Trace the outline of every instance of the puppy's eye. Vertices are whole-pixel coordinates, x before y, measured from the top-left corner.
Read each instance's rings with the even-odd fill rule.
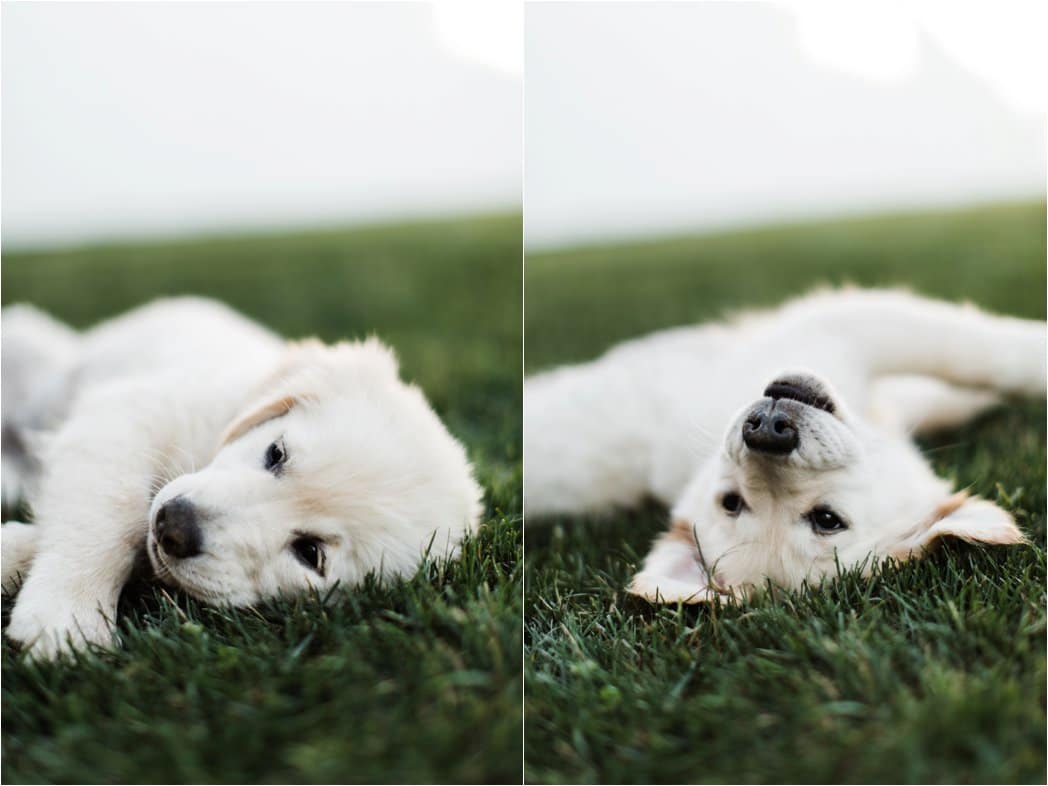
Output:
[[[267,448],[265,453],[264,462],[265,469],[274,473],[278,473],[287,460],[287,452],[281,440],[277,440],[270,444]]]
[[[745,506],[745,502],[741,496],[735,492],[729,492],[724,494],[721,500],[721,505],[726,512],[733,516],[739,515]]]
[[[831,509],[827,507],[820,506],[813,509],[806,516],[816,534],[833,534],[847,529],[848,525]]]
[[[297,557],[302,563],[311,568],[318,573],[323,574],[324,552],[322,544],[316,538],[308,537],[300,537],[292,542],[291,547]]]

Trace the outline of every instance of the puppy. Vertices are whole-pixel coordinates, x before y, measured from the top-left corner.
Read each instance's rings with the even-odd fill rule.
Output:
[[[650,494],[671,508],[672,525],[655,543],[628,589],[654,602],[703,602],[719,596],[744,596],[768,580],[788,588],[817,581],[844,568],[921,555],[940,538],[950,536],[981,543],[1016,544],[1025,540],[1008,513],[989,502],[951,491],[948,481],[936,477],[909,437],[932,429],[958,426],[997,402],[1000,394],[1045,395],[1046,324],[991,315],[971,307],[938,302],[895,291],[842,290],[819,293],[733,322],[670,330],[622,344],[593,362],[557,369],[527,380],[524,395],[525,515],[570,514],[634,505]]]
[[[3,585],[10,592],[23,578],[6,635],[44,658],[89,643],[110,645],[119,595],[143,549],[157,577],[210,604],[249,605],[276,596],[354,586],[372,571],[385,578],[412,574],[425,554],[453,556],[460,538],[475,527],[481,513],[480,492],[464,449],[448,432],[417,388],[401,382],[393,353],[376,339],[326,346],[314,339],[290,344],[219,303],[193,298],[157,301],[79,334],[29,306],[13,306],[3,311],[3,490],[7,501],[27,496],[35,523],[7,522],[3,528]]]

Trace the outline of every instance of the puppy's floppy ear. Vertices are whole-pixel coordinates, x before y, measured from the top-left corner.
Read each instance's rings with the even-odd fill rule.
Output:
[[[290,382],[298,372],[316,362],[315,358],[325,351],[326,347],[317,339],[306,339],[289,344],[280,364],[257,388],[246,406],[241,409],[222,433],[219,442],[220,447],[234,440],[258,425],[288,413],[304,399],[302,392],[293,392]]]
[[[653,603],[700,603],[710,601],[718,595],[699,559],[699,553],[691,525],[684,520],[676,520],[670,530],[659,537],[645,559],[641,571],[634,576],[628,588],[629,593],[645,598]]]
[[[287,394],[273,399],[264,399],[254,402],[239,413],[221,435],[220,440],[220,445],[224,445],[236,439],[256,426],[275,418],[288,414],[299,402],[299,398],[291,394]]]
[[[398,365],[393,351],[374,336],[364,340],[327,345],[316,339],[307,339],[290,343],[280,364],[268,378],[260,384],[249,404],[238,413],[222,434],[219,445],[223,445],[239,437],[256,426],[287,413],[302,402],[321,398],[326,391],[371,380],[389,381],[398,379]]]
[[[922,552],[932,548],[941,538],[954,537],[973,543],[1009,545],[1023,544],[1028,542],[1009,513],[989,501],[976,497],[971,497],[963,490],[948,498],[936,508],[929,520],[924,523],[922,531],[908,545],[910,551]],[[897,556],[910,556],[900,552]]]

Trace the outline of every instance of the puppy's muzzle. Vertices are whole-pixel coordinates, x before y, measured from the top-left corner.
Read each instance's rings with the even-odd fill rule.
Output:
[[[795,421],[787,410],[778,406],[778,401],[771,399],[765,399],[758,403],[747,415],[742,426],[742,437],[745,444],[750,450],[767,454],[784,456],[793,452],[799,444],[799,436]]]
[[[752,408],[744,420],[742,427],[742,437],[745,444],[750,450],[768,455],[785,456],[796,450],[800,441],[798,424],[801,419],[802,406],[813,407],[832,414],[836,407],[824,386],[815,378],[805,375],[789,375],[777,379],[767,386],[764,392],[765,397]]]
[[[165,554],[180,559],[192,557],[200,553],[202,537],[196,507],[188,500],[180,496],[172,499],[162,505],[157,511],[153,525],[154,536],[158,544]]]

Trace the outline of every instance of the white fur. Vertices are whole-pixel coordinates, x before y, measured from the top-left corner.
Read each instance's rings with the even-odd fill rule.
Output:
[[[212,603],[242,605],[281,595],[355,585],[372,570],[386,577],[412,574],[425,554],[453,554],[462,535],[474,527],[481,513],[480,492],[463,448],[447,431],[418,389],[401,382],[393,354],[376,339],[326,346],[314,341],[290,344],[219,303],[193,298],[157,301],[77,335],[27,306],[3,310],[4,434],[42,451],[36,461],[4,451],[5,496],[29,490],[34,524],[6,523],[3,528],[3,584],[7,590],[24,577],[6,634],[43,657],[89,642],[109,645],[119,595],[143,547],[160,578]],[[202,511],[202,554],[178,560],[158,550],[154,529],[159,506],[180,495]],[[303,533],[324,541],[323,576],[295,556],[290,544]],[[285,446],[289,458],[279,475],[265,470],[264,455],[276,439]]]
[[[1018,543],[1023,537],[1006,513],[985,501],[952,497],[948,482],[935,476],[910,439],[911,434],[961,424],[998,401],[1000,394],[1045,395],[1046,324],[992,315],[971,307],[930,300],[902,292],[847,290],[820,292],[768,312],[745,316],[726,323],[668,330],[619,345],[592,362],[556,369],[525,381],[524,459],[525,515],[570,514],[635,504],[649,494],[672,508],[673,528],[657,541],[630,590],[655,601],[704,601],[718,593],[743,594],[768,579],[789,587],[836,573],[837,569],[920,554],[942,534],[995,543]],[[790,371],[825,388],[836,405],[835,413],[797,404],[801,446],[786,458],[752,452],[742,441],[741,422],[769,383]],[[844,516],[849,528],[832,534],[817,533],[805,516],[816,506],[828,506]],[[720,504],[724,493],[740,492],[747,505],[739,516],[730,516]]]

